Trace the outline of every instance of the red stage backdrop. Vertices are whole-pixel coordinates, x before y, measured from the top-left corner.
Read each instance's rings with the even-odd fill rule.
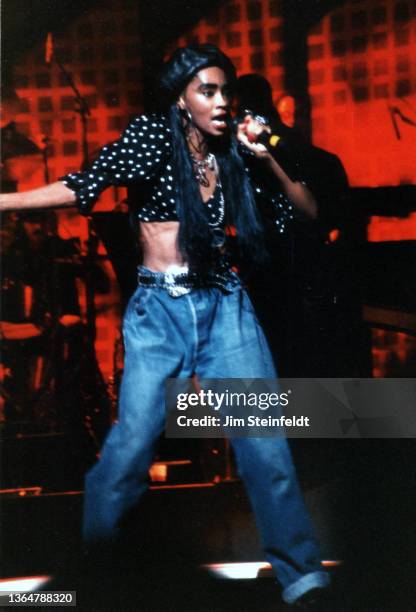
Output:
[[[308,43],[309,90],[312,107],[312,133],[314,143],[337,154],[345,166],[352,186],[382,186],[415,183],[416,129],[411,123],[416,121],[416,2],[409,0],[350,0],[324,17],[309,34]],[[88,132],[91,156],[103,144],[115,138],[131,116],[142,110],[142,85],[139,30],[140,0],[108,0],[103,7],[93,9],[53,35],[53,52],[67,67],[80,91],[88,100],[91,110]],[[17,123],[20,130],[36,141],[49,136],[49,166],[51,180],[79,167],[81,160],[81,130],[79,117],[74,111],[72,93],[55,62],[45,62],[45,44],[41,44],[21,59],[15,70],[16,86],[21,102]],[[240,73],[257,72],[270,79],[276,100],[283,90],[282,43],[282,18],[279,0],[228,0],[215,12],[200,22],[177,42],[212,42],[219,45],[233,59]],[[404,219],[373,217],[368,228],[368,239],[372,241],[416,239],[416,213]],[[97,350],[104,373],[111,372],[115,323],[106,314],[98,317]],[[85,241],[87,223],[74,212],[59,212],[59,232],[64,239],[78,234]],[[112,189],[101,198],[97,210],[107,210],[122,202],[125,195],[122,189]],[[41,166],[30,182],[19,184],[19,190],[42,184],[43,172]],[[115,296],[105,308],[114,308]]]

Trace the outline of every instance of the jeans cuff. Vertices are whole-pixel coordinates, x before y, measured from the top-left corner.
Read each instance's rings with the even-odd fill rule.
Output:
[[[285,602],[289,604],[294,603],[297,599],[310,590],[314,588],[325,588],[329,586],[330,582],[329,576],[326,572],[316,571],[302,576],[301,578],[284,589],[282,593],[282,597]]]

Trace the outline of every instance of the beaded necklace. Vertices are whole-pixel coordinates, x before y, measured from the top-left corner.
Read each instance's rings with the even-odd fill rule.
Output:
[[[212,239],[211,243],[213,247],[220,247],[224,245],[225,241],[225,232],[223,225],[225,214],[225,201],[222,188],[222,185],[218,173],[217,176],[217,185],[213,194],[206,204],[210,212],[210,221],[208,221],[211,231]],[[214,203],[216,210],[212,213]]]

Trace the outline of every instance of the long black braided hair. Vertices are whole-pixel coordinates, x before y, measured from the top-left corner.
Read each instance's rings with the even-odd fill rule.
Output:
[[[211,237],[205,210],[197,181],[189,179],[194,177],[193,164],[185,134],[183,114],[177,105],[178,98],[197,72],[208,67],[215,66],[223,70],[232,89],[236,79],[235,69],[230,59],[215,46],[208,44],[178,48],[164,66],[160,81],[161,95],[168,118],[172,134],[173,154],[173,166],[177,181],[176,208],[180,223],[179,244],[181,251],[194,269],[202,270],[209,267],[212,257]],[[207,139],[209,150],[215,154],[218,163],[220,178],[226,205],[225,223],[236,228],[237,241],[243,256],[254,264],[258,264],[264,261],[265,255],[262,226],[257,210],[249,179],[238,151],[238,143],[235,135],[231,130],[221,138]]]

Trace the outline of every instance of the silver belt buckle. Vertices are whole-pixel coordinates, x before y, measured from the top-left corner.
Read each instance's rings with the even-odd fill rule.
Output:
[[[175,265],[171,265],[166,271],[164,276],[164,280],[166,285],[166,289],[168,293],[171,297],[180,297],[191,292],[191,288],[186,287],[176,284],[176,280],[179,275],[185,274],[189,272],[189,269],[186,267],[182,267]]]

